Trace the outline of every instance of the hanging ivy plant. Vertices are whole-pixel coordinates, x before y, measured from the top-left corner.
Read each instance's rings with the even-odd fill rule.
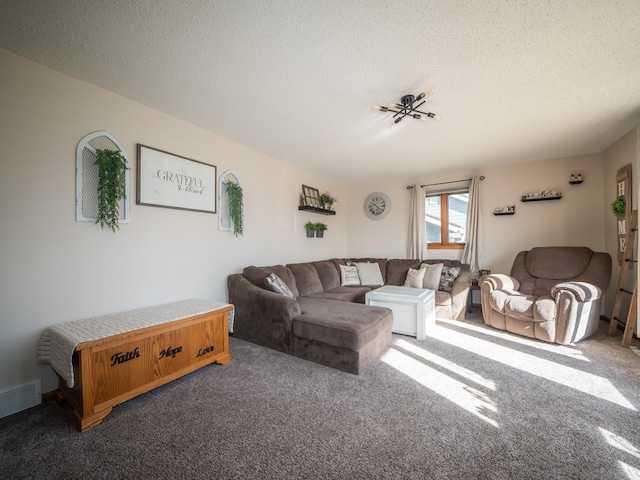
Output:
[[[618,196],[615,201],[611,203],[611,208],[612,212],[615,216],[619,218],[624,216],[626,211],[626,204],[623,196]]]
[[[115,232],[119,227],[118,221],[119,215],[119,202],[126,198],[126,181],[127,161],[120,151],[105,149],[101,150],[97,148],[95,165],[98,165],[98,212],[96,223],[100,225],[103,230],[105,226]]]
[[[229,198],[229,216],[233,226],[233,232],[234,236],[243,235],[243,190],[241,184],[230,181],[226,181],[225,184]]]

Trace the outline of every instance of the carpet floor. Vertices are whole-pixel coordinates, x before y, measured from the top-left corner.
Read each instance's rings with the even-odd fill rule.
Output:
[[[49,402],[0,420],[0,478],[15,479],[201,479],[640,479],[640,355],[620,346],[621,336],[607,337],[607,325],[602,323],[598,334],[573,346],[551,345],[485,327],[476,311],[467,322],[440,321],[426,341],[394,334],[391,346],[358,377],[233,338],[229,339],[233,361],[224,366],[211,365],[118,406],[101,425],[85,433],[76,432],[70,407]]]

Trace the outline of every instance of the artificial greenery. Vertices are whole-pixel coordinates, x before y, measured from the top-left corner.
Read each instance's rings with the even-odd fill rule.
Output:
[[[98,167],[98,185],[97,189],[98,197],[98,212],[96,223],[100,225],[103,230],[105,226],[115,232],[119,227],[118,221],[119,217],[119,202],[126,198],[126,181],[127,161],[120,151],[107,149],[97,149],[95,163]]]
[[[310,221],[308,221],[305,225],[305,229],[308,231],[315,232],[316,228],[316,223],[314,223]]]
[[[624,216],[626,211],[626,204],[623,196],[618,196],[615,201],[611,203],[611,208],[612,212],[615,216],[619,218]]]
[[[328,228],[328,227],[326,224],[322,223],[316,223],[315,226],[315,231],[325,232]]]
[[[320,195],[320,200],[322,204],[326,204],[330,207],[332,207],[333,203],[335,203],[339,200],[337,198],[333,196],[330,192],[326,191]]]
[[[234,236],[243,235],[243,191],[242,186],[238,183],[227,181],[225,184],[229,198],[229,216],[233,226],[233,232]]]

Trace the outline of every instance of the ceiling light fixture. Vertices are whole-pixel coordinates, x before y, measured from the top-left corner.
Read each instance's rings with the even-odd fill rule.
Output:
[[[405,95],[401,97],[400,103],[391,103],[387,106],[374,105],[374,109],[384,113],[392,112],[395,124],[399,123],[404,118],[408,116],[420,120],[427,121],[427,119],[432,118],[438,120],[440,119],[439,115],[431,112],[424,112],[417,109],[425,103],[424,98],[432,94],[433,90],[430,88],[416,96],[412,95]]]

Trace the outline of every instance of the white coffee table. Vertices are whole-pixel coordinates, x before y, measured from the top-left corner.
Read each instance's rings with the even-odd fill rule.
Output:
[[[425,339],[426,335],[435,324],[435,294],[434,290],[397,286],[384,286],[366,293],[364,302],[368,305],[387,307],[393,311],[393,319],[392,332],[414,336],[419,340]]]

